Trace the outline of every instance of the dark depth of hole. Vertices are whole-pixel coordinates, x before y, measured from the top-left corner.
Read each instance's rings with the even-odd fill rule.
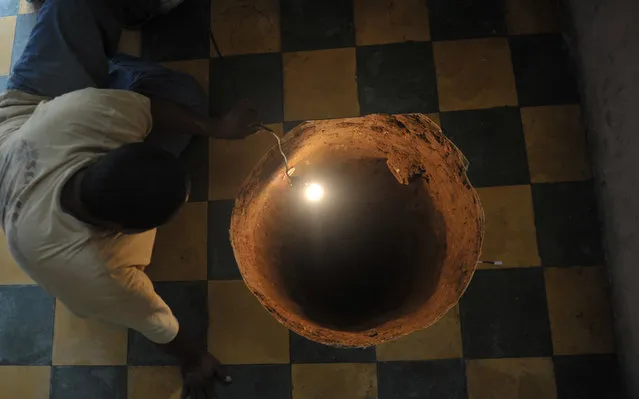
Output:
[[[443,251],[435,233],[434,220],[438,219],[428,212],[429,207],[424,205],[426,195],[419,184],[401,185],[392,175],[383,159],[366,158],[335,161],[329,159],[300,171],[300,177],[308,181],[317,181],[323,184],[327,196],[319,203],[311,203],[303,198],[303,187],[292,188],[278,207],[277,219],[270,221],[269,241],[276,242],[269,257],[271,265],[276,271],[288,297],[294,301],[308,318],[324,326],[345,331],[356,331],[372,328],[404,312],[417,300],[421,303],[430,296],[429,288],[435,285]]]

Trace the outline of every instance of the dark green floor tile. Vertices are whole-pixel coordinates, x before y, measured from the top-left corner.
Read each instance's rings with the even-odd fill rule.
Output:
[[[284,122],[283,123],[283,128],[284,134],[288,133],[291,130],[296,127],[304,121],[286,121]]]
[[[142,31],[142,47],[141,51],[142,57],[156,61],[185,60],[191,59],[210,58],[210,1],[204,0],[190,0],[183,3],[166,15],[160,15],[145,25]]]
[[[220,387],[217,391],[219,399],[289,399],[291,390],[291,374],[290,365],[285,364],[281,365],[248,365],[228,366],[227,370],[233,379],[233,383],[227,387]]]
[[[204,280],[196,282],[162,282],[154,284],[156,291],[171,309],[180,323],[180,330],[193,342],[195,346],[203,350],[207,347],[208,309],[207,284]],[[157,366],[178,364],[177,360],[164,352],[156,345],[136,331],[129,330],[128,351],[128,365],[153,365]]]
[[[380,113],[408,113],[417,112],[426,113],[438,111],[437,85],[433,57],[432,44],[423,42],[414,42],[375,46],[357,47],[357,70],[359,99],[361,114]]]
[[[271,53],[239,56],[222,59],[217,58],[211,60],[210,78],[211,107],[214,114],[220,115],[224,114],[240,99],[249,99],[258,109],[261,121],[265,123],[281,122],[283,118],[283,90],[282,57],[281,53]]]
[[[382,362],[378,364],[378,381],[379,399],[405,399],[409,398],[424,399],[466,399],[466,380],[463,359],[451,359],[449,360],[421,361],[401,362]]]
[[[540,257],[544,266],[576,266],[601,265],[603,261],[603,251],[601,243],[601,235],[594,192],[591,181],[580,182],[537,184],[532,184],[532,192],[538,245]]]
[[[505,34],[505,24],[502,1],[498,0],[427,0],[430,17],[430,27],[432,40],[446,40],[498,36]]]
[[[532,357],[548,356],[552,354],[552,348],[543,274],[542,268],[531,268],[487,270],[480,270],[475,273],[468,289],[460,301],[460,315],[464,355],[469,358]]]
[[[208,208],[208,258],[207,263],[209,280],[227,280],[240,279],[241,277],[230,242],[229,234],[230,220],[234,204],[234,200],[223,200],[219,201],[210,201]]]
[[[332,347],[311,341],[290,331],[290,354],[292,363],[321,363],[344,362],[354,363],[363,362],[374,362],[376,359],[375,347],[365,348],[356,348],[350,349]]]
[[[51,365],[55,301],[40,288],[36,286],[0,286],[0,365]]]
[[[51,377],[51,390],[50,399],[127,399],[127,372],[126,367],[87,367],[83,366],[77,367],[53,367]]]
[[[322,1],[308,0],[281,0],[281,17],[282,47],[285,52],[307,50],[324,49],[354,46],[355,40],[353,18],[353,5],[351,0],[326,0]]]
[[[621,386],[619,365],[615,355],[581,355],[579,356],[558,356],[554,357],[555,378],[557,387],[558,399],[620,399],[625,397]]]
[[[576,71],[569,54],[568,49],[560,34],[547,34],[545,35],[517,36],[510,38],[510,46],[517,87],[519,106],[529,106],[574,103],[580,101],[576,82]]]
[[[519,110],[515,108],[496,108],[483,110],[444,112],[440,114],[442,130],[461,150],[470,162],[469,175],[472,184],[477,187],[513,185],[526,184],[530,182],[525,142]]]
[[[2,0],[4,1],[0,1],[0,17],[11,16],[18,14],[20,0]]]

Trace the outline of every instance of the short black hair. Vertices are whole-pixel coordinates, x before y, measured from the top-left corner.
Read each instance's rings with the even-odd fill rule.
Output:
[[[80,184],[80,199],[91,216],[105,222],[115,223],[127,230],[149,230],[167,222],[187,199],[189,188],[188,177],[181,163],[169,152],[149,144],[136,143],[125,145],[107,153],[86,169]]]

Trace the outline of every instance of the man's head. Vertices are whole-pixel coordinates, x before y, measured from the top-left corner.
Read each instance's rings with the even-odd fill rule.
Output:
[[[101,221],[103,225],[125,232],[136,232],[149,230],[167,222],[178,210],[188,197],[189,191],[189,183],[188,178],[180,162],[169,153],[157,147],[142,143],[136,143],[123,146],[104,155],[84,171],[80,184],[80,199],[83,205],[92,218]]]

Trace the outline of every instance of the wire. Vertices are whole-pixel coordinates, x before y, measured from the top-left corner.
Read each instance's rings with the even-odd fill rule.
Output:
[[[284,152],[281,144],[281,140],[280,138],[273,130],[262,124],[257,124],[253,126],[267,131],[271,133],[277,142],[279,151],[284,161],[285,170],[285,174],[289,182],[289,184],[292,184],[291,178],[289,172],[290,170],[288,162],[288,159]]]
[[[232,86],[233,95],[237,101],[239,92],[237,88],[235,80],[231,69],[228,65],[225,58],[222,54],[220,49],[216,41],[211,27],[209,31],[210,35],[210,39],[215,51],[221,62],[227,70],[230,77],[230,81]],[[288,162],[288,159],[283,150],[280,137],[271,129],[264,125],[260,123],[252,126],[266,131],[271,133],[275,139],[277,143],[279,151],[284,161],[285,170],[285,174],[289,184],[292,184],[290,173],[289,175],[290,170]]]

